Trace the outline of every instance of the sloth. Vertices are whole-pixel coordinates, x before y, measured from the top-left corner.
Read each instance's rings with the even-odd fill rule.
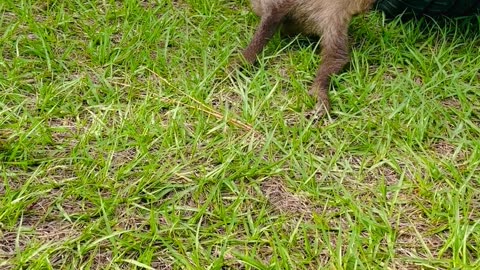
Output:
[[[464,0],[461,4],[455,3],[450,4],[446,3],[454,0],[432,0],[426,1],[408,0],[273,0],[251,0],[252,9],[261,19],[252,40],[242,53],[243,63],[254,64],[259,54],[270,39],[279,29],[283,34],[288,35],[304,34],[310,36],[319,36],[321,48],[321,63],[318,69],[314,80],[310,88],[309,94],[317,100],[317,112],[322,115],[330,110],[330,104],[328,96],[328,91],[331,76],[340,72],[349,60],[348,49],[348,30],[350,21],[354,16],[368,11],[374,8],[384,11],[388,17],[410,12],[414,15],[425,15],[434,16],[438,15],[457,16],[480,12],[480,0]]]
[[[300,33],[305,35],[321,37],[321,57],[322,61],[309,92],[317,101],[317,109],[321,112],[329,112],[330,104],[328,96],[328,90],[331,76],[341,71],[348,61],[348,27],[353,16],[371,10],[374,0],[251,0],[253,10],[261,19],[260,23],[256,30],[253,38],[248,46],[242,53],[244,60],[249,64],[255,63],[258,55],[280,27],[283,34],[291,35]]]

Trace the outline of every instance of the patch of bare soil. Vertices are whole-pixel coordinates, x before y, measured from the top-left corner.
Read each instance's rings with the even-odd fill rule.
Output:
[[[163,257],[160,255],[158,259],[154,261],[151,262],[151,267],[154,269],[169,270],[173,270],[173,262],[169,261],[168,262],[165,258],[168,256],[166,255]]]
[[[21,253],[30,246],[60,246],[64,243],[78,237],[80,233],[80,229],[65,221],[59,220],[46,221],[38,222],[34,222],[38,217],[31,218],[26,215],[23,223],[18,225],[18,227],[11,230],[0,233],[0,261],[7,261],[13,259],[17,254]]]
[[[443,140],[441,140],[431,145],[431,149],[439,158],[443,159],[447,159],[455,162],[458,163],[465,161],[470,153],[465,149],[460,149],[457,153],[457,146],[453,145],[453,144]]]
[[[314,208],[311,202],[299,195],[293,194],[287,190],[282,181],[282,180],[276,177],[274,177],[263,182],[261,188],[263,192],[272,206],[281,213],[285,213],[302,216],[311,220]]]
[[[458,99],[452,98],[446,98],[448,99],[444,99],[441,103],[444,107],[453,109],[460,110],[462,109],[461,103]]]
[[[25,209],[24,213],[14,228],[3,230],[0,234],[0,261],[6,261],[14,259],[17,254],[22,252],[30,247],[56,247],[61,246],[67,242],[76,240],[81,234],[82,229],[74,223],[68,221],[66,217],[85,212],[85,207],[89,207],[88,204],[83,203],[76,200],[69,200],[57,201],[57,198],[62,196],[61,191],[55,189],[43,195]],[[51,259],[52,262],[58,261],[63,264],[63,259],[57,259],[63,254],[56,254]],[[60,212],[59,208],[63,209]]]

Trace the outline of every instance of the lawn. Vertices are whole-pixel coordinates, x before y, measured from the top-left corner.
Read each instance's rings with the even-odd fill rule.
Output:
[[[259,20],[250,10],[247,0],[123,0],[1,0],[0,9],[0,269],[476,269],[480,263],[480,20],[385,20],[379,12],[357,17],[351,24],[351,61],[342,73],[333,78],[330,94],[332,114],[319,118],[309,115],[315,103],[306,93],[320,61],[317,41],[301,37],[283,39],[276,35],[259,58],[258,66],[229,72],[228,65],[248,43]]]

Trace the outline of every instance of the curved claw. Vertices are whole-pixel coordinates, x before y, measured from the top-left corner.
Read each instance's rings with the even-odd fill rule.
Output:
[[[320,114],[323,115],[329,112],[331,108],[330,103],[327,92],[327,89],[323,87],[317,85],[313,85],[315,86],[312,86],[309,92],[310,97],[311,96],[317,101],[315,111]]]

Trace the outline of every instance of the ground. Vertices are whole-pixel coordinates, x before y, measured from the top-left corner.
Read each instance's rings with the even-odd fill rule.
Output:
[[[258,19],[251,13],[247,1],[205,0],[151,1],[75,0],[3,0],[0,9],[0,269],[475,269],[480,263],[480,34],[478,18],[455,20],[386,20],[376,12],[357,17],[351,24],[351,62],[340,75],[334,77],[331,88],[332,113],[319,119],[309,114],[315,103],[306,93],[320,60],[316,41],[302,37],[286,38],[275,36],[261,56],[256,67],[230,71],[227,67],[251,38]]]

